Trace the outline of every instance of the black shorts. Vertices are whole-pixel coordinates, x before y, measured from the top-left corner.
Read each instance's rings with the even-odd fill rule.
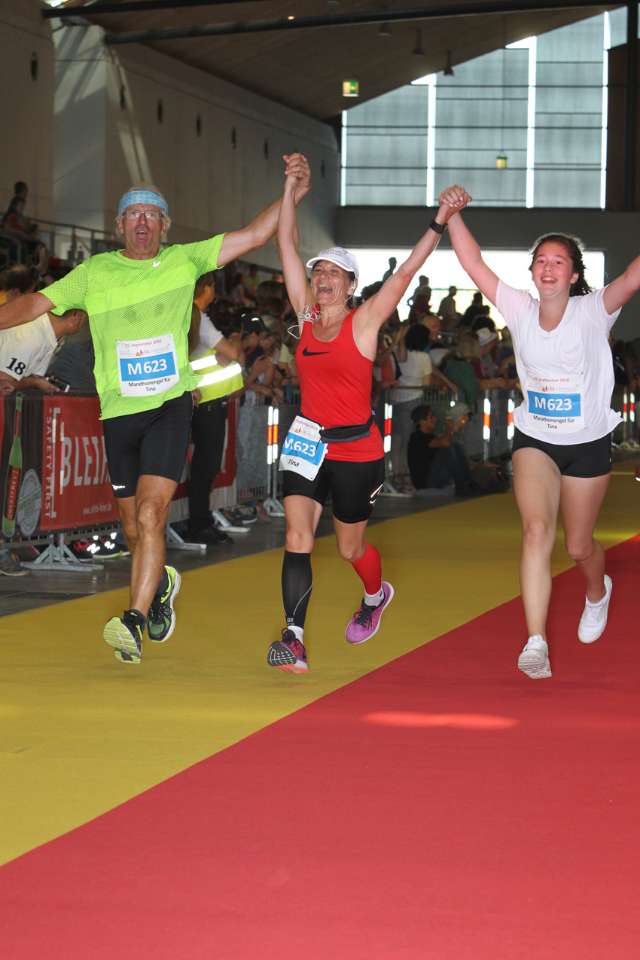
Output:
[[[315,479],[311,481],[290,470],[283,471],[283,496],[297,495],[304,496],[324,505],[329,495],[331,496],[333,516],[343,523],[356,523],[369,519],[377,496],[381,490],[384,480],[384,458],[376,460],[360,462],[325,460],[322,464]]]
[[[116,498],[127,498],[135,495],[139,476],[144,475],[160,476],[178,482],[182,474],[187,454],[193,406],[192,394],[186,392],[179,397],[167,401],[161,406],[155,409],[103,420],[103,427],[108,467],[112,486]]]
[[[584,478],[591,478],[609,474],[611,470],[611,435],[607,434],[595,440],[573,445],[551,443],[533,438],[523,433],[516,428],[513,441],[512,453],[523,448],[533,448],[541,451],[551,458],[563,476],[568,476]]]

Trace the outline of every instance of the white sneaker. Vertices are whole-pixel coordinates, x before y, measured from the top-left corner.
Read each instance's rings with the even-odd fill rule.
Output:
[[[525,646],[519,656],[517,664],[519,669],[528,676],[533,679],[550,678],[552,675],[548,653],[548,645],[541,635],[534,635],[529,638]]]
[[[587,599],[580,621],[578,629],[578,639],[583,643],[591,643],[599,639],[606,627],[608,614],[608,610],[612,589],[612,580],[606,573],[604,577],[605,589],[605,595],[600,601],[593,603]]]

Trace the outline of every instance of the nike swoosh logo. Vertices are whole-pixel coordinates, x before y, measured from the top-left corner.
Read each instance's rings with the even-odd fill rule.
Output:
[[[329,354],[331,351],[311,351],[305,347],[302,352],[304,356],[315,356]]]

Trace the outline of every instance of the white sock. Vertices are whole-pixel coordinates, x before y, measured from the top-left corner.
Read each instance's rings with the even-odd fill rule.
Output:
[[[304,628],[291,624],[287,624],[287,630],[293,632],[297,639],[301,642],[303,641]]]
[[[367,606],[376,607],[381,604],[384,600],[384,591],[382,587],[377,593],[373,594],[369,594],[365,592],[364,596],[364,600]]]

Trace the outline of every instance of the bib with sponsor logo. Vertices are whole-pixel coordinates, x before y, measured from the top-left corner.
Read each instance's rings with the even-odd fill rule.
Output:
[[[176,351],[173,336],[169,334],[142,340],[117,340],[116,346],[121,396],[137,397],[161,394],[171,389],[179,380]]]
[[[320,439],[320,425],[299,415],[298,414],[290,427],[283,444],[279,464],[279,470],[290,470],[299,474],[309,480],[315,479],[327,452],[327,444]]]
[[[543,429],[551,435],[575,433],[583,429],[585,424],[583,407],[584,389],[584,378],[579,375],[567,375],[554,378],[528,378],[526,386],[526,399],[528,416],[538,429]]]

